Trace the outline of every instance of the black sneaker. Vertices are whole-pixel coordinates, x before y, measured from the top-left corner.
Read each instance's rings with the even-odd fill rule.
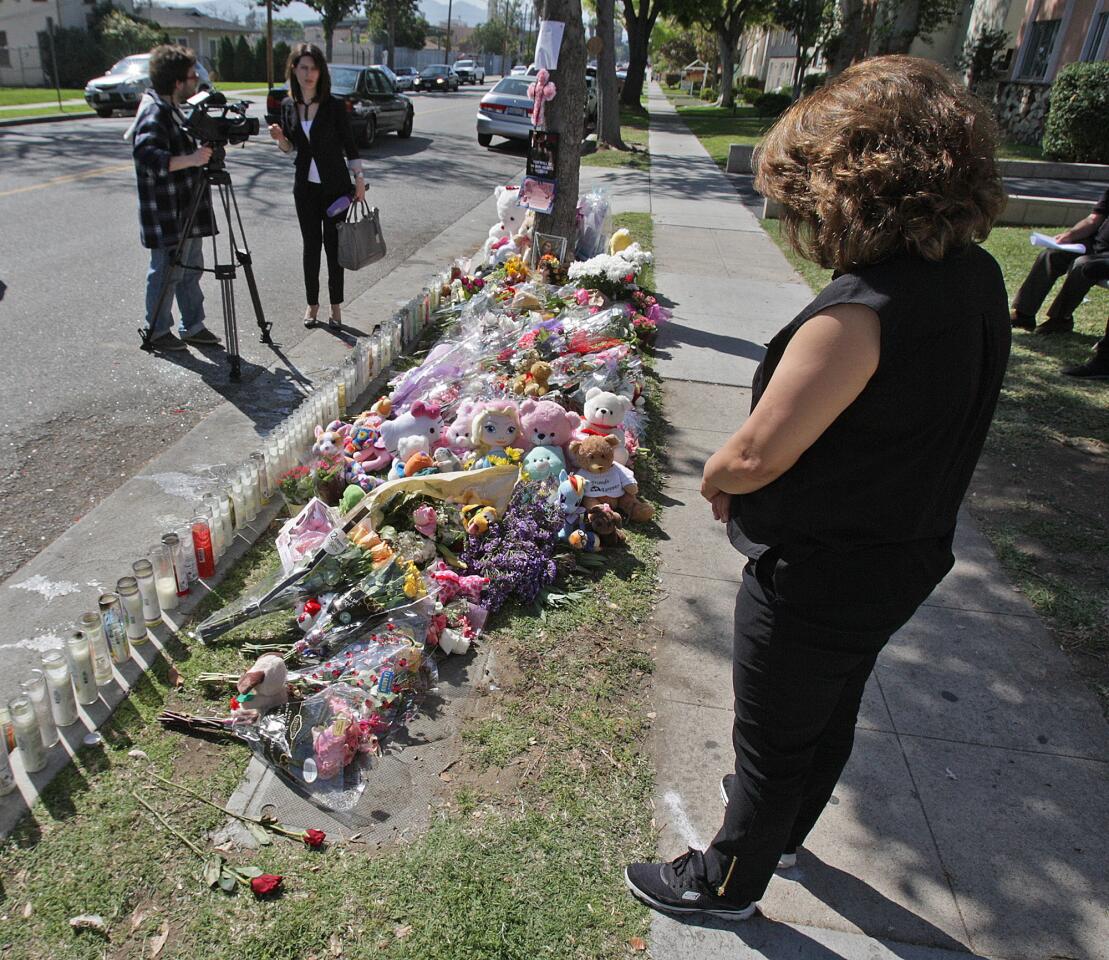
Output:
[[[736,778],[736,774],[727,774],[720,780],[720,793],[722,801],[725,807],[728,805],[730,792],[734,787]],[[775,869],[780,871],[790,869],[796,866],[797,854],[795,850],[793,851],[784,851],[780,856]]]
[[[1098,352],[1088,361],[1082,364],[1066,368],[1062,371],[1064,375],[1087,380],[1109,380],[1109,353]]]
[[[171,333],[167,332],[150,340],[149,345],[153,351],[178,352],[187,350],[187,345]]]
[[[1036,325],[1035,317],[1015,310],[1011,310],[1011,326],[1016,329],[1022,329],[1031,331],[1035,329]]]
[[[200,346],[223,346],[218,337],[206,328],[202,328],[195,332],[184,336],[182,339],[185,343]]]
[[[1074,325],[1073,316],[1056,318],[1050,318],[1035,328],[1034,333],[1038,335],[1053,335],[1073,332]]]
[[[625,870],[625,882],[630,892],[648,907],[667,913],[699,913],[745,921],[757,911],[754,903],[739,905],[724,899],[708,886],[703,879],[703,852],[692,849],[669,863],[640,863],[629,865]]]

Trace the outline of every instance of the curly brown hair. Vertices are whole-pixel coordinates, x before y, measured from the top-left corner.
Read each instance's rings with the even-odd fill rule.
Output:
[[[847,270],[906,252],[933,261],[941,260],[950,250],[985,239],[1006,201],[995,160],[998,130],[988,108],[938,65],[920,58],[894,55],[870,59],[845,70],[841,75],[790,107],[771,129],[756,152],[756,190],[781,203],[783,231],[798,253],[828,269]]]

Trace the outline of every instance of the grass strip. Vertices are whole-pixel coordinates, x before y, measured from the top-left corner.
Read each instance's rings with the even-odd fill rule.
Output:
[[[57,93],[54,88],[28,87],[0,87],[0,107],[13,106],[25,104],[57,104]],[[81,89],[62,88],[61,93],[61,100],[82,99],[85,92]]]
[[[58,118],[62,116],[81,116],[94,117],[95,113],[84,103],[64,106],[59,109],[55,103],[51,108],[33,107],[0,111],[0,121],[41,117],[48,118]]]
[[[621,104],[620,108],[621,122],[621,136],[624,142],[630,149],[626,151],[617,150],[601,144],[596,152],[583,155],[580,163],[585,166],[604,167],[623,167],[638,170],[650,170],[650,156],[648,151],[649,131],[649,114],[644,110],[633,110]]]
[[[168,734],[153,719],[166,706],[191,713],[212,709],[196,679],[203,672],[239,672],[245,663],[232,634],[213,647],[172,645],[175,660],[160,659],[102,729],[106,742],[102,749],[83,748],[0,850],[4,910],[0,920],[0,950],[5,960],[141,956],[167,923],[175,960],[201,960],[230,955],[270,960],[328,956],[414,958],[606,958],[625,954],[629,939],[646,935],[647,915],[623,890],[622,864],[653,855],[655,836],[649,813],[654,778],[642,745],[649,724],[645,689],[652,669],[650,619],[657,591],[656,527],[631,529],[628,550],[610,552],[602,576],[575,577],[567,587],[578,599],[543,613],[508,606],[495,617],[483,642],[494,646],[497,689],[475,703],[459,743],[459,755],[426,834],[373,851],[352,843],[336,843],[320,854],[294,842],[226,853],[228,862],[286,876],[286,892],[273,900],[210,892],[201,878],[202,864],[185,857],[176,842],[153,829],[137,796],[150,786],[147,769],[204,797],[225,798],[239,781],[247,755],[242,746]],[[198,619],[262,578],[276,564],[275,523],[199,610]],[[656,452],[665,447],[658,378],[648,370],[646,395],[650,419],[637,464],[642,496],[657,500],[662,481]],[[199,844],[224,818],[209,805],[183,802],[169,813],[177,830]],[[67,918],[83,913],[101,914],[109,924],[110,946],[100,936],[70,930]],[[276,634],[276,623],[257,623],[238,632],[259,639]],[[615,223],[641,231],[646,215],[623,215]]]

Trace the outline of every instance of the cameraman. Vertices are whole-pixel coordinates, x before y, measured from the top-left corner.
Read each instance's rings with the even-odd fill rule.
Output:
[[[221,341],[204,326],[203,296],[200,286],[203,259],[201,238],[216,233],[209,196],[203,197],[189,237],[178,235],[202,168],[211,157],[211,147],[197,145],[182,129],[184,117],[179,106],[196,93],[198,80],[195,53],[181,46],[162,45],[153,49],[150,61],[151,90],[144,96],[135,122],[133,154],[136,169],[142,244],[151,250],[146,290],[146,335],[153,349],[168,351],[186,350],[186,343],[202,346],[219,346]],[[181,340],[172,334],[171,304],[175,294],[178,306]],[[158,316],[153,316],[164,284],[168,288]],[[181,268],[170,271],[179,249]]]

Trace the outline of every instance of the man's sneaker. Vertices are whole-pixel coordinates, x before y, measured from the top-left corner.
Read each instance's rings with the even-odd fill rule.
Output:
[[[152,338],[149,342],[150,348],[156,351],[175,352],[187,350],[187,345],[170,332],[167,332],[159,336]]]
[[[703,878],[703,852],[691,849],[670,863],[640,863],[629,865],[625,870],[625,881],[630,892],[649,907],[667,913],[699,913],[745,921],[756,912],[756,905],[752,903],[737,905],[723,898],[710,888]]]
[[[1035,329],[1036,325],[1035,317],[1018,311],[1014,309],[1010,313],[1011,325],[1014,328],[1028,330],[1030,331]]]
[[[1074,323],[1073,316],[1056,318],[1050,318],[1035,328],[1034,333],[1038,335],[1052,335],[1073,332]]]
[[[720,794],[723,803],[726,807],[729,801],[729,794],[734,785],[736,778],[736,774],[727,774],[720,780]],[[796,851],[784,852],[780,855],[776,868],[778,870],[786,870],[796,866],[797,856]]]
[[[1098,352],[1088,361],[1082,364],[1066,368],[1062,372],[1067,376],[1089,380],[1109,380],[1109,352]]]
[[[182,339],[185,343],[200,346],[223,346],[218,337],[206,328],[203,328],[193,333],[183,336]]]

